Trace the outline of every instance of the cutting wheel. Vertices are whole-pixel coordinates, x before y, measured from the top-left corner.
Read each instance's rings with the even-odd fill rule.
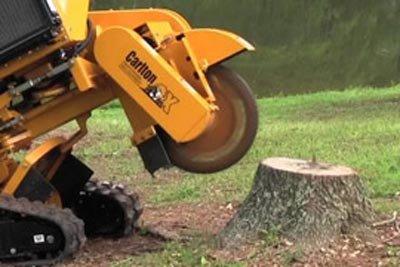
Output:
[[[178,167],[189,172],[200,173],[214,173],[225,169],[236,163],[245,155],[252,145],[256,135],[258,127],[258,112],[255,98],[246,82],[237,73],[223,66],[217,66],[210,69],[207,74],[207,78],[217,100],[216,104],[219,108],[212,123],[204,134],[192,142],[181,144],[177,143],[165,134],[162,134],[162,138],[173,164]]]

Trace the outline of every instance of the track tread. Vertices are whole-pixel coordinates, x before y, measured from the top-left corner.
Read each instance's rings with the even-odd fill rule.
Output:
[[[18,266],[49,265],[54,265],[71,256],[82,248],[87,240],[84,231],[84,222],[78,218],[68,209],[62,209],[52,205],[48,205],[38,201],[32,202],[24,198],[17,199],[9,196],[0,196],[0,209],[4,212],[20,214],[22,218],[26,216],[40,219],[56,225],[60,228],[64,235],[65,241],[64,249],[56,258],[52,259],[35,260],[22,262],[14,262],[11,264]]]
[[[112,233],[106,236],[118,238],[128,236],[132,234],[134,229],[137,228],[139,219],[143,211],[141,204],[140,206],[139,196],[135,193],[127,191],[126,187],[123,185],[110,182],[100,181],[93,180],[88,182],[85,186],[81,193],[84,194],[96,194],[106,196],[112,199],[117,201],[122,208],[124,212],[124,226],[118,232]]]

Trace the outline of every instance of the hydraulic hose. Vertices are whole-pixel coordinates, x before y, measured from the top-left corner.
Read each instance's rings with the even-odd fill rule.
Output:
[[[87,38],[82,42],[76,45],[74,52],[74,56],[72,57],[75,57],[82,53],[91,43],[94,40],[95,34],[93,23],[89,20],[88,19],[87,24],[89,33],[88,34]]]

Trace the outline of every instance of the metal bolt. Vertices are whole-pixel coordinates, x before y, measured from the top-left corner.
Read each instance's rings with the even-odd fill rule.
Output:
[[[51,235],[48,235],[46,238],[47,243],[52,244],[55,242],[55,237]]]
[[[10,251],[11,254],[14,255],[18,252],[17,251],[16,248],[11,248]]]

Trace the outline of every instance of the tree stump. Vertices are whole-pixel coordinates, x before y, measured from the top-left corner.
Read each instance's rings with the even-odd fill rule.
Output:
[[[270,158],[261,163],[257,172],[252,190],[238,212],[219,235],[219,240],[223,246],[235,245],[242,241],[254,238],[262,231],[277,231],[286,238],[306,247],[325,244],[341,234],[360,233],[371,233],[370,228],[375,216],[371,203],[367,197],[361,180],[355,171],[349,168],[327,164],[309,162],[284,158]]]

